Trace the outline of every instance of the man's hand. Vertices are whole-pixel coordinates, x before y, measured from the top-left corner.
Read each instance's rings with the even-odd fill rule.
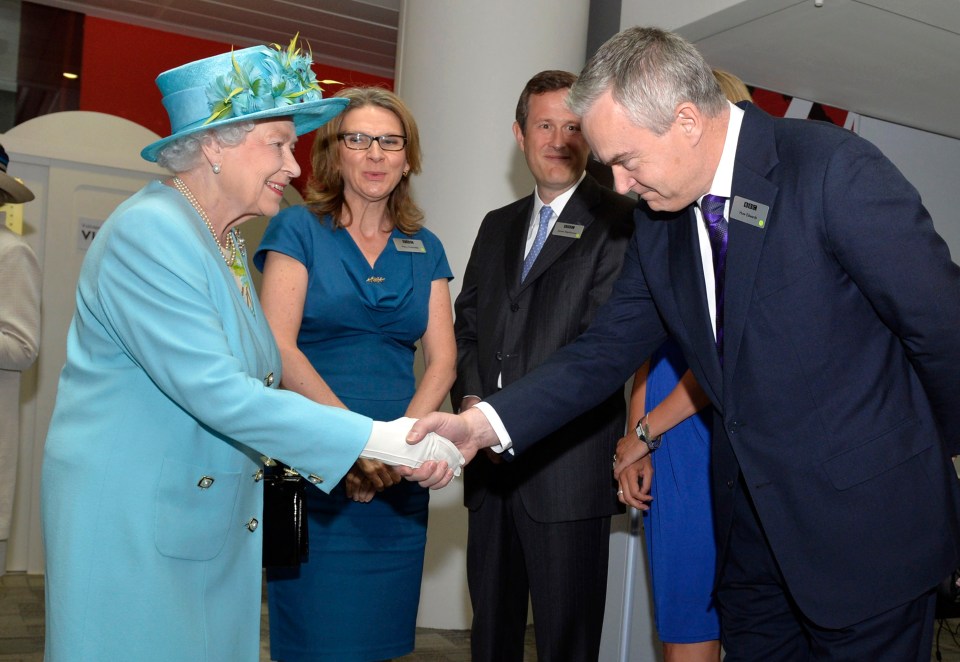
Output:
[[[465,396],[461,402],[460,413],[461,413],[481,402],[481,398],[474,396]],[[490,462],[494,464],[502,464],[503,462],[501,455],[489,447],[482,449]]]
[[[434,432],[455,444],[468,464],[480,449],[496,445],[500,442],[485,415],[477,408],[471,408],[458,415],[435,412],[428,414],[415,423],[406,437],[408,444],[416,444],[425,438],[430,432]]]
[[[459,412],[461,413],[481,402],[480,398],[476,396],[466,396],[462,399],[460,407]]]

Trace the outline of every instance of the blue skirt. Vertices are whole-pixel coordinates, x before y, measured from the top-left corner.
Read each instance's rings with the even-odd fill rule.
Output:
[[[285,662],[366,662],[399,657],[413,651],[427,528],[429,493],[417,484],[406,480],[377,494],[370,503],[357,503],[347,497],[342,481],[329,495],[308,485],[305,495],[308,519],[309,559],[297,569],[270,568],[267,573],[271,658]],[[381,420],[390,420],[403,415],[403,409],[377,412]],[[345,402],[352,409],[364,408],[361,403]]]

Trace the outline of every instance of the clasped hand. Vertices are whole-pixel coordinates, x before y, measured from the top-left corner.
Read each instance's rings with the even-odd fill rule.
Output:
[[[360,454],[360,458],[376,460],[386,465],[398,467],[397,472],[409,480],[414,480],[426,487],[440,488],[447,484],[455,475],[460,475],[465,459],[454,444],[445,438],[432,432],[423,435],[417,444],[407,443],[408,433],[417,420],[412,418],[401,418],[388,422],[374,421],[372,430],[366,445]]]
[[[396,467],[389,466],[379,461],[364,458],[360,457],[349,471],[345,480],[346,495],[354,501],[366,503],[372,500],[375,494],[399,483],[402,479]]]
[[[639,439],[635,433],[629,432],[618,441],[613,469],[614,477],[618,482],[619,486],[618,496],[620,501],[625,504],[643,511],[649,510],[649,505],[653,498],[650,494],[652,484],[653,470],[649,447]]]
[[[428,442],[432,434],[445,441],[451,440],[461,455],[464,464],[472,460],[478,450],[499,444],[499,440],[485,415],[476,408],[471,408],[458,415],[436,412],[428,414],[414,424],[406,438],[408,444],[419,445]],[[425,465],[416,471],[402,467],[398,471],[409,480],[417,480],[423,487],[439,488],[445,486],[453,477],[452,473],[448,476],[436,471],[428,473],[421,470],[429,468]]]

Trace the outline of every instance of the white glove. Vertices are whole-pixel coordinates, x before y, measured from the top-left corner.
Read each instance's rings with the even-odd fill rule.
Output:
[[[388,465],[396,466],[401,465],[418,469],[424,462],[432,460],[445,461],[458,477],[461,473],[461,468],[465,463],[465,459],[453,443],[436,433],[430,432],[418,444],[407,444],[406,436],[417,419],[406,417],[387,422],[373,421],[373,428],[360,457],[378,460]]]

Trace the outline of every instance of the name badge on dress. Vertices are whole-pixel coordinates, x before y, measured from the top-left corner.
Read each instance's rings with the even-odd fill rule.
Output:
[[[405,238],[394,238],[393,241],[397,251],[401,252],[416,253],[425,253],[426,250],[422,240]]]
[[[558,222],[555,223],[552,234],[554,235],[579,239],[585,226],[578,224],[564,223]]]
[[[769,206],[765,205],[743,198],[739,196],[735,196],[731,204],[730,211],[730,219],[740,221],[759,228],[765,228],[769,211]]]

